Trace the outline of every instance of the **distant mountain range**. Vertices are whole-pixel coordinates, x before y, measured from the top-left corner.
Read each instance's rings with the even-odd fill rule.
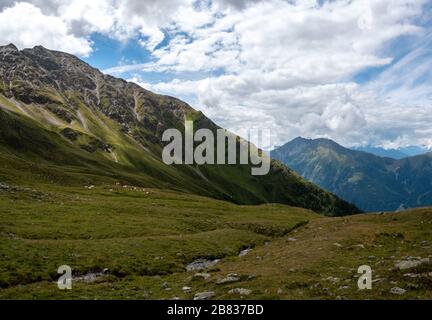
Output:
[[[399,160],[407,157],[421,155],[430,152],[431,150],[424,147],[415,146],[411,146],[395,149],[386,149],[379,147],[366,146],[364,147],[358,147],[352,148],[353,150],[366,152],[382,157],[387,157]]]
[[[334,193],[342,198],[355,204],[364,211],[393,211],[403,208],[419,207],[432,205],[432,153],[428,153],[397,160],[379,156],[369,153],[345,148],[330,139],[319,139],[313,140],[301,138],[297,138],[283,146],[271,152],[271,157],[289,166],[305,178]]]
[[[272,162],[269,174],[264,176],[251,176],[249,165],[187,165],[167,166],[161,159],[163,145],[161,137],[166,129],[176,128],[183,132],[185,119],[194,120],[194,129],[207,128],[215,132],[219,127],[201,113],[176,98],[155,94],[137,85],[102,73],[74,56],[62,52],[52,51],[40,46],[19,51],[14,45],[0,46],[0,182],[25,185],[43,183],[67,185],[81,187],[97,183],[111,185],[117,181],[127,184],[173,190],[226,200],[241,204],[281,203],[310,209],[328,215],[346,215],[359,212],[357,208],[300,177],[290,169],[276,161]]]

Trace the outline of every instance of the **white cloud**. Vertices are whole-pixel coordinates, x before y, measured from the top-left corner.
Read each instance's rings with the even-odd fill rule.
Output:
[[[390,68],[381,73],[375,80],[368,84],[368,87],[378,92],[384,99],[407,104],[414,102],[424,105],[431,104],[432,100],[432,33],[427,33],[426,35],[418,39],[413,46],[412,50]]]
[[[169,45],[153,52],[157,62],[138,66],[137,70],[168,72],[208,72],[219,69],[225,70],[221,76],[209,76],[197,81],[185,80],[143,85],[158,92],[179,95],[198,107],[219,124],[240,133],[252,126],[272,129],[275,133],[274,145],[278,145],[298,135],[309,137],[329,137],[347,145],[373,143],[377,144],[388,139],[402,141],[399,136],[404,135],[414,143],[424,143],[425,135],[416,130],[432,119],[428,116],[424,122],[414,118],[416,105],[407,106],[395,101],[388,101],[376,89],[380,86],[364,87],[350,81],[353,75],[367,68],[387,66],[394,60],[392,55],[382,55],[382,50],[386,43],[402,35],[421,34],[422,30],[410,21],[421,13],[423,1],[396,0],[391,3],[383,0],[359,1],[332,1],[321,5],[316,1],[287,2],[274,0],[265,2],[253,1],[233,7],[238,9],[220,16],[209,26],[174,36]],[[391,74],[388,78],[393,79],[398,78]]]
[[[419,81],[430,76],[431,64],[429,47],[418,45],[410,55],[395,64],[369,85],[358,85],[352,81],[354,75],[369,68],[388,66],[394,62],[394,54],[383,51],[387,44],[403,35],[422,35],[422,30],[415,24],[414,19],[422,20],[422,7],[428,0],[347,0],[328,1],[306,0],[199,0],[98,0],[90,1],[26,0],[34,5],[20,3],[13,6],[13,1],[3,0],[0,4],[0,31],[0,42],[17,42],[20,47],[41,44],[51,48],[84,55],[92,50],[88,38],[94,31],[122,41],[133,38],[151,52],[152,62],[117,66],[104,71],[116,74],[135,72],[145,78],[145,72],[166,74],[178,80],[150,84],[138,76],[133,80],[152,90],[181,97],[202,110],[219,124],[240,133],[251,127],[271,128],[275,134],[274,144],[280,144],[296,136],[316,137],[325,136],[345,144],[380,143],[430,143],[427,124],[432,120],[427,111],[427,104],[430,100],[431,81]],[[167,35],[168,45],[159,46]]]
[[[0,5],[1,15],[3,22],[0,29],[0,43],[13,42],[20,47],[31,47],[37,45],[43,45],[53,49],[61,50],[84,56],[89,54],[92,50],[90,41],[88,39],[92,33],[98,32],[115,39],[123,41],[136,37],[142,39],[138,42],[150,50],[154,49],[164,38],[164,34],[161,29],[171,24],[175,15],[185,8],[191,8],[193,0],[94,0],[90,1],[84,0],[70,0],[66,1],[56,0],[24,0],[20,1],[8,0],[1,0]],[[31,37],[30,32],[36,32],[36,37]]]
[[[43,14],[41,10],[33,5],[28,3],[16,3],[14,6],[6,8],[0,13],[0,43],[15,43],[19,48],[31,47],[35,45],[42,45],[48,48],[60,50],[84,56],[91,52],[91,44],[89,40],[85,38],[78,37],[70,33],[66,24],[61,18]]]

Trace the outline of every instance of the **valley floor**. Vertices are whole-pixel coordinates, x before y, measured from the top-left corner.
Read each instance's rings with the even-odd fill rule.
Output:
[[[244,206],[181,193],[119,185],[82,186],[78,188],[43,185],[34,189],[0,184],[0,299],[192,299],[202,293],[211,299],[432,299],[432,209],[421,209],[399,213],[361,215],[341,218],[326,218],[307,210],[280,205]],[[75,279],[72,290],[61,291],[57,287],[57,268],[62,265],[71,265]],[[373,271],[373,289],[361,291],[357,288],[358,268],[362,265],[369,265]],[[206,263],[208,268],[200,270]]]

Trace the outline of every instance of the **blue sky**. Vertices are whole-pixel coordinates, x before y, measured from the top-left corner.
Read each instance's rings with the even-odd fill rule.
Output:
[[[76,0],[35,0],[21,1],[0,1],[0,43],[14,42],[20,48],[42,45],[74,54],[107,73],[135,82],[150,90],[179,97],[203,112],[220,125],[242,135],[252,128],[270,129],[272,133],[272,146],[281,144],[299,135],[310,138],[325,137],[333,139],[347,146],[370,145],[394,148],[412,145],[432,146],[431,110],[432,68],[432,7],[431,0],[356,0],[352,1],[280,0],[95,0],[91,2]]]

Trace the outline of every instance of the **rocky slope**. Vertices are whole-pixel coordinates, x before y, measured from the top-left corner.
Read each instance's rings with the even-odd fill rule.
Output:
[[[0,147],[2,167],[0,174],[1,180],[27,183],[38,181],[56,183],[77,184],[108,183],[113,179],[137,185],[179,190],[245,204],[276,202],[307,208],[329,215],[343,215],[358,212],[357,208],[304,180],[280,163],[272,162],[270,174],[260,177],[250,176],[250,166],[167,166],[160,160],[162,149],[161,136],[164,130],[170,128],[184,129],[184,119],[194,119],[196,128],[218,129],[217,125],[185,103],[177,99],[152,93],[132,83],[103,74],[72,55],[48,50],[40,46],[20,51],[13,45],[0,47]],[[23,175],[23,166],[28,172]]]

